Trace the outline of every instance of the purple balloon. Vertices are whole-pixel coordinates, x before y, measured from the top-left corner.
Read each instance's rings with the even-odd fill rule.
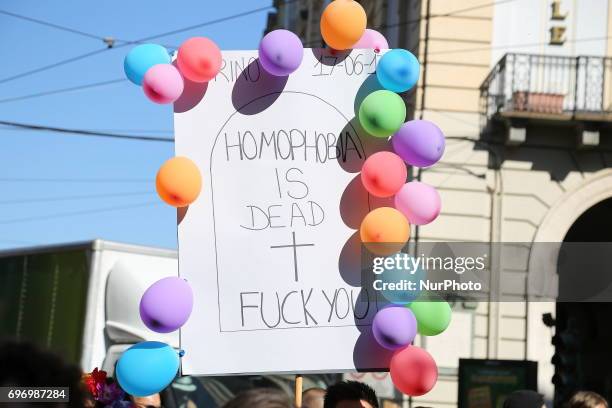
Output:
[[[299,68],[303,58],[303,46],[299,37],[290,31],[282,29],[278,29],[270,32],[264,36],[259,45],[259,61],[262,67],[270,74],[276,76],[286,76],[292,73]]]
[[[398,131],[393,136],[391,140],[394,151],[407,163],[413,166],[422,167],[428,167],[436,163],[442,157],[445,147],[445,139],[441,130],[433,123],[426,120],[414,120],[404,123]]]
[[[381,346],[387,349],[394,350],[404,347],[412,343],[417,333],[417,321],[412,311],[406,307],[400,306],[391,306],[378,311],[373,320],[372,329],[374,337]]]
[[[142,297],[140,303],[140,315],[143,322],[148,328],[156,332],[163,333],[168,333],[179,329],[188,319],[191,313],[193,304],[193,295],[192,290],[188,283],[183,279],[178,277],[168,277],[160,280],[151,285],[145,292]]]

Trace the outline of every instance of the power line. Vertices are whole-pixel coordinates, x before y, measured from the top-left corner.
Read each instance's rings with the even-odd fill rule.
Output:
[[[105,178],[37,178],[15,177],[0,177],[0,182],[23,182],[46,183],[151,183],[151,179],[127,179]]]
[[[36,131],[46,131],[70,134],[85,136],[103,137],[120,139],[124,139],[145,141],[168,142],[173,142],[175,139],[155,136],[141,136],[124,134],[105,132],[99,132],[82,129],[74,129],[31,124],[4,121],[0,120],[0,125],[2,125],[20,128]]]
[[[24,222],[39,221],[51,219],[68,217],[115,211],[147,207],[162,204],[158,199],[157,201],[141,203],[129,205],[99,208],[88,210],[65,212],[46,215],[34,216],[12,219],[0,220],[0,225],[12,224]]]
[[[79,55],[60,61],[51,64],[36,68],[32,70],[8,77],[0,79],[0,84],[31,75],[41,72],[64,65],[90,57],[101,53],[108,50],[108,47],[104,47],[106,48],[99,49]]]
[[[81,36],[104,41],[105,38],[100,36],[89,33],[68,27],[53,23],[14,13],[4,10],[0,9],[0,14],[3,14],[9,16],[26,21],[32,22],[41,25],[46,26],[57,29],[63,31],[73,33]]]
[[[103,129],[87,129],[88,131],[95,132],[106,132],[129,133],[137,133],[141,134],[144,133],[165,134],[170,136],[174,133],[174,129],[154,129],[122,128],[105,128]],[[31,129],[17,128],[0,125],[5,127],[0,127],[0,130],[19,131],[28,131]]]
[[[0,84],[51,69],[60,66],[68,64],[112,49],[116,49],[124,47],[128,45],[138,44],[162,37],[180,33],[202,27],[212,25],[268,10],[274,7],[272,4],[268,6],[262,7],[231,15],[182,28],[169,31],[139,39],[134,41],[126,40],[118,40],[123,43],[115,46],[109,44],[107,47],[63,60],[16,75],[6,78],[0,79]],[[64,27],[58,26],[54,24],[33,19],[23,16],[18,16],[42,24],[54,26],[71,31],[74,30]],[[288,0],[283,4],[288,4],[296,2],[301,0]],[[94,35],[95,38],[105,41],[105,39]],[[87,33],[81,32],[86,35],[91,36]],[[18,15],[12,15],[15,17]]]
[[[120,79],[109,80],[97,82],[76,86],[47,91],[40,92],[32,94],[18,96],[4,99],[0,99],[0,104],[5,103],[12,102],[34,98],[45,96],[70,92],[104,86],[118,83],[128,81],[124,78],[118,78]]]
[[[151,191],[141,192],[125,192],[106,194],[75,195],[71,196],[44,197],[34,198],[20,199],[0,200],[0,205],[13,204],[19,204],[40,203],[64,201],[80,200],[84,200],[100,198],[126,197],[150,195],[155,193]]]

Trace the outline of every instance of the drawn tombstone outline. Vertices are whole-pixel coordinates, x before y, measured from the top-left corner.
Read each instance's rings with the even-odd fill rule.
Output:
[[[274,298],[274,293],[264,286],[265,274],[277,274],[279,291],[316,288],[322,273],[339,272],[338,258],[344,244],[355,231],[347,228],[344,236],[330,247],[320,240],[345,225],[340,214],[340,200],[344,190],[354,176],[341,168],[335,156],[357,154],[365,161],[365,153],[359,133],[341,111],[319,96],[304,92],[280,90],[256,97],[230,115],[216,135],[210,153],[208,174],[212,205],[220,331],[232,331],[294,327],[309,327],[309,324],[286,325],[284,321],[299,321],[299,311],[295,308],[281,320],[273,305],[283,299]],[[275,106],[298,104],[302,110],[308,111],[308,106],[315,106],[327,118],[318,118],[323,123],[340,123],[339,129],[317,128],[316,123],[306,117],[283,117],[275,111]],[[258,303],[261,298],[253,297],[252,292],[264,292],[264,300],[260,307],[266,321],[246,322],[236,296],[245,291],[250,293],[250,302]],[[234,254],[231,243],[237,240],[252,240],[259,245],[248,254]],[[276,249],[291,242],[292,234],[299,244],[310,245],[293,251]],[[304,132],[308,146],[314,141],[316,146],[303,149],[290,147],[301,143],[300,138]],[[234,219],[238,221],[232,225],[218,225],[217,219]],[[325,196],[335,195],[334,205],[325,204]],[[273,134],[277,144],[277,149],[270,148],[269,141]],[[260,127],[260,123],[275,123],[274,129]],[[338,287],[347,286],[338,273]],[[350,315],[343,325],[354,325]],[[276,214],[274,218],[262,215],[267,211]],[[264,109],[253,108],[252,104],[263,104]],[[314,264],[322,265],[319,271],[314,270]],[[296,285],[294,274],[300,277]],[[312,257],[318,257],[317,262],[312,262]],[[245,114],[240,113],[242,108],[246,108]],[[252,179],[245,183],[244,177]],[[321,212],[326,217],[320,220]],[[339,134],[345,139],[338,140]],[[262,141],[262,131],[266,139]]]

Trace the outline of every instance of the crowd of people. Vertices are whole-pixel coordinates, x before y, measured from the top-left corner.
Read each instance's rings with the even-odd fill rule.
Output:
[[[95,370],[85,376],[77,366],[65,362],[53,354],[29,344],[8,341],[0,343],[0,387],[14,386],[29,387],[68,387],[70,391],[70,402],[52,405],[83,408],[163,408],[163,401],[159,394],[143,397],[134,397],[125,394],[112,378],[106,376],[106,372]],[[324,389],[315,387],[307,389],[302,393],[302,408],[382,408],[374,390],[365,383],[354,381],[341,381]],[[239,393],[229,401],[224,404],[222,408],[295,408],[294,398],[278,388],[253,388]],[[509,394],[503,404],[503,408],[546,408],[543,396],[534,391],[520,390]],[[608,403],[601,395],[588,391],[579,391],[568,402],[566,408],[610,408]],[[39,403],[32,403],[32,407],[44,406]],[[416,406],[413,408],[436,408],[434,407]],[[22,407],[31,406],[27,404],[18,404]]]

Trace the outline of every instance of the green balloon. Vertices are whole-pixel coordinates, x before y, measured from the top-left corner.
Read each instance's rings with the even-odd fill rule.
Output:
[[[362,102],[359,109],[359,120],[363,128],[370,134],[377,137],[388,137],[395,133],[399,129],[406,119],[406,107],[404,102],[398,94],[387,90],[378,90],[368,95]]]
[[[417,329],[419,334],[427,336],[434,336],[443,332],[448,326],[451,320],[451,308],[447,301],[416,301],[406,306],[413,311],[417,321]]]

